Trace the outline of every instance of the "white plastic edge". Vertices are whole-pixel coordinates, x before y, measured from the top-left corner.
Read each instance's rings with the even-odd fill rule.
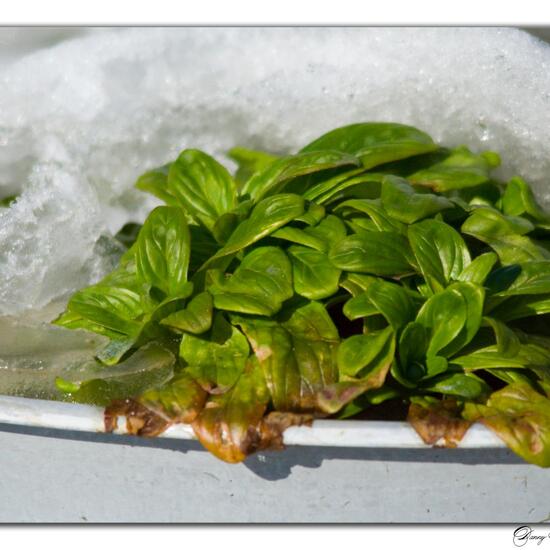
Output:
[[[368,448],[427,448],[425,444],[408,423],[394,421],[316,420],[311,427],[291,427],[284,432],[284,443],[288,445]],[[104,432],[103,409],[93,406],[8,396],[0,396],[0,423],[23,426],[87,432]],[[506,446],[497,436],[480,424],[475,424],[468,431],[458,447],[463,448],[500,448]],[[186,440],[195,439],[192,428],[188,425],[178,424],[167,429],[160,437]],[[119,422],[118,434],[126,434],[125,422]]]

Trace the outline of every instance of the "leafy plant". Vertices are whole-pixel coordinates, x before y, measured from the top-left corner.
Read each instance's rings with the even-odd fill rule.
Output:
[[[281,447],[284,428],[332,415],[345,419],[392,401],[409,406],[408,419],[427,444],[456,445],[473,422],[480,421],[497,433],[517,454],[538,465],[550,467],[550,216],[541,209],[527,183],[517,176],[507,183],[497,181],[490,172],[501,163],[497,153],[441,148],[426,133],[401,124],[363,123],[332,130],[293,155],[283,156],[237,148],[229,153],[239,166],[234,176],[207,153],[186,149],[173,163],[144,173],[135,185],[167,203],[153,210],[143,225],[126,226],[118,238],[128,247],[117,268],[98,283],[75,293],[56,324],[106,335],[110,340],[85,380],[57,380],[67,399],[106,405],[106,429],[113,430],[118,415],[125,415],[130,433],[155,436],[174,423],[189,422],[205,447],[222,459],[236,463],[258,449]]]

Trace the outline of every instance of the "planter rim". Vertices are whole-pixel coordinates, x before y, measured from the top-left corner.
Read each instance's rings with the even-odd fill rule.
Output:
[[[284,433],[284,441],[285,445],[369,448],[428,448],[409,423],[402,421],[315,420],[312,426],[290,427]],[[21,426],[98,433],[104,433],[103,409],[95,406],[10,396],[0,396],[0,423]],[[463,449],[496,448],[505,448],[504,443],[492,432],[480,424],[473,424],[458,446]],[[179,424],[170,427],[158,437],[186,440],[196,439],[193,431],[190,425]],[[115,434],[127,434],[125,422],[120,422]]]

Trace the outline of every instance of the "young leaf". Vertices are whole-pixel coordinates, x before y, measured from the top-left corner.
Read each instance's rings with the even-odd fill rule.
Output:
[[[458,276],[456,280],[463,282],[470,282],[482,285],[486,280],[498,259],[497,255],[491,251],[486,253],[482,254],[473,260],[470,264],[466,266]]]
[[[491,310],[491,315],[499,319],[504,322],[508,322],[529,317],[550,313],[550,293],[549,294],[517,296],[512,296],[496,307]]]
[[[215,308],[235,312],[270,316],[279,311],[284,301],[292,297],[293,293],[292,278],[292,266],[287,256],[281,249],[274,247],[261,247],[253,250],[246,255],[234,273],[226,280],[220,280],[208,288],[213,297]]]
[[[225,168],[210,156],[198,150],[189,149],[182,152],[176,161],[171,165],[168,176],[168,187],[170,194],[174,196],[184,208],[188,215],[211,231],[217,219],[225,213],[234,209],[237,204],[237,192],[235,183]]]
[[[193,298],[189,303],[185,309],[177,311],[169,315],[160,321],[160,323],[178,331],[187,332],[194,334],[200,334],[205,332],[210,329],[212,323],[213,307],[212,296],[207,292],[202,292]]]
[[[321,252],[325,252],[328,246],[325,240],[320,237],[307,232],[303,229],[289,226],[286,226],[279,229],[272,234],[272,237],[299,244]]]
[[[443,290],[452,280],[456,280],[462,272],[471,262],[469,251],[459,233],[446,223],[435,220],[426,220],[410,226],[408,232],[409,241],[419,267],[428,284],[434,293]]]
[[[483,287],[470,283],[455,283],[446,290],[431,297],[419,311],[416,321],[429,330],[431,334],[427,353],[427,357],[438,355],[449,357],[461,349],[472,340],[481,325],[484,296]]]
[[[190,249],[190,236],[186,220],[182,210],[174,207],[157,207],[151,212],[140,231],[136,244],[136,258],[137,278],[144,283],[149,284],[159,289],[167,296],[175,296],[181,293],[187,283],[187,271],[189,263]]]
[[[382,182],[381,197],[381,204],[385,211],[393,218],[403,223],[410,224],[434,215],[443,210],[453,208],[454,204],[447,198],[433,194],[416,192],[412,186],[405,179],[390,175],[387,175]]]
[[[383,208],[379,199],[351,199],[340,204],[335,210],[344,212],[352,211],[356,211],[367,214],[378,231],[386,231],[406,234],[406,226],[399,221],[392,218]]]
[[[332,244],[341,240],[346,236],[346,229],[344,224],[341,219],[333,215],[329,215],[318,224],[314,226],[300,229],[294,227],[286,226],[276,231],[272,236],[300,244],[312,248],[321,252],[328,252]]]
[[[306,200],[314,201],[319,204],[325,204],[341,196],[345,190],[352,188],[360,187],[363,191],[372,193],[373,197],[379,197],[380,183],[384,176],[383,174],[373,173],[364,173],[365,169],[361,167],[323,180],[312,185],[302,194]]]
[[[56,324],[70,328],[83,328],[118,339],[126,336],[137,337],[143,325],[138,319],[145,313],[141,295],[133,290],[128,288],[109,286],[97,284],[74,293],[67,306],[68,312],[56,320]]]
[[[396,333],[414,317],[415,313],[415,309],[411,298],[408,293],[402,286],[379,279],[374,279],[368,286],[364,292],[351,299],[344,305],[343,312],[350,320],[374,315],[381,314],[392,327]]]
[[[292,194],[279,194],[260,201],[253,209],[248,219],[240,223],[231,235],[226,244],[211,259],[217,259],[235,253],[265,237],[295,218],[301,215],[304,211],[304,201],[302,197]]]
[[[409,381],[415,381],[421,379],[425,373],[425,367],[424,365],[430,339],[430,331],[422,323],[412,321],[406,325],[401,334],[398,347],[399,353],[399,372],[405,380],[405,384],[408,385]]]
[[[510,216],[520,216],[525,214],[532,217],[535,221],[548,222],[550,218],[543,210],[537,202],[532,190],[526,182],[521,177],[514,177],[509,181],[507,185],[501,201],[503,213]]]
[[[487,244],[497,253],[501,261],[505,265],[539,260],[550,259],[550,252],[525,235],[534,229],[533,225],[523,218],[515,218],[504,215],[495,210],[483,207],[475,209],[463,224],[461,230],[465,234],[470,235]]]
[[[477,400],[487,396],[491,390],[488,384],[473,374],[456,372],[454,373],[444,373],[428,380],[421,385],[422,390],[448,395],[467,400]]]
[[[337,362],[340,373],[345,379],[351,377],[357,379],[364,379],[372,375],[373,373],[378,374],[380,369],[388,370],[394,355],[395,343],[394,333],[392,327],[388,327],[381,331],[365,335],[354,335],[342,341],[338,349]]]
[[[312,300],[318,300],[330,297],[337,292],[339,286],[339,282],[341,271],[333,266],[329,260],[326,254],[313,249],[301,246],[291,246],[288,250],[292,265],[292,275],[295,292],[300,295]]]
[[[428,187],[436,192],[442,192],[476,186],[487,181],[490,176],[490,171],[500,165],[500,159],[496,153],[488,152],[477,155],[472,153],[465,147],[459,147],[441,162],[409,175],[408,179],[414,184]]]
[[[368,236],[358,235],[351,235],[341,240],[332,247],[329,253],[329,258],[335,267],[344,270],[383,276],[401,276],[414,271],[409,260],[411,255],[409,246],[405,237],[396,233],[379,231]]]
[[[368,335],[354,335],[341,343],[338,353],[338,362],[344,381],[328,385],[317,394],[317,406],[320,410],[330,414],[337,412],[368,391],[378,389],[383,385],[392,362],[395,349],[395,341],[393,330],[389,327],[382,331]]]
[[[517,272],[517,276],[513,278],[510,285],[496,291],[496,296],[511,296],[530,295],[545,294],[550,293],[550,261],[546,260],[526,262],[516,266]]]
[[[333,130],[320,137],[302,149],[302,152],[336,150],[354,155],[360,158],[365,169],[369,169],[375,166],[413,156],[435,151],[438,147],[427,134],[412,127],[394,123],[360,123],[350,125]]]
[[[256,202],[269,195],[281,192],[287,184],[295,178],[321,171],[346,166],[352,167],[360,165],[358,159],[351,155],[337,151],[323,150],[324,151],[303,153],[278,159],[262,171],[255,174],[246,182],[241,191],[241,195],[247,195]]]
[[[550,467],[550,399],[533,390],[529,385],[520,383],[513,383],[493,393],[485,405],[466,403],[463,416],[470,421],[479,421],[489,428],[498,436],[517,454],[529,462],[544,467]]]
[[[483,324],[492,328],[494,332],[497,346],[498,353],[505,357],[513,357],[517,355],[520,350],[520,341],[515,332],[504,323],[495,318],[487,317],[483,317]]]

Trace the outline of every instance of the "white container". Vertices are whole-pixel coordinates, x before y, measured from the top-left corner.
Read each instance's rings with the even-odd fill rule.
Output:
[[[65,522],[455,522],[540,522],[549,518],[550,477],[546,470],[525,463],[505,448],[498,438],[478,424],[471,428],[457,449],[427,448],[409,425],[403,422],[346,421],[316,421],[312,427],[290,428],[285,434],[286,450],[258,454],[237,465],[226,464],[204,451],[187,426],[175,426],[160,437],[149,439],[103,432],[102,410],[95,407],[12,397],[0,397],[0,484],[3,495],[11,495],[0,502],[0,521]]]
[[[0,397],[0,495],[0,522],[402,522],[494,522],[535,523],[550,519],[550,472],[523,462],[506,448],[493,434],[478,424],[470,428],[458,449],[438,449],[425,446],[412,428],[405,422],[318,421],[311,427],[290,428],[285,434],[286,451],[260,453],[237,465],[225,464],[202,449],[188,426],[173,427],[159,438],[147,439],[120,434],[104,434],[101,408],[11,397]],[[23,29],[4,29],[1,62],[7,63],[38,48],[87,31],[62,29],[34,31],[32,37]]]

